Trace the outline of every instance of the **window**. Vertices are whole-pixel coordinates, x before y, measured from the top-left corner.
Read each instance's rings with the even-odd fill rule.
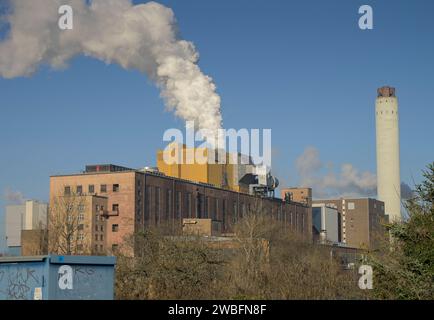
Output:
[[[80,212],[84,212],[84,206],[85,205],[81,204],[79,205],[78,206],[78,211]]]
[[[118,232],[119,230],[119,225],[117,224],[113,224],[112,227],[112,232]]]
[[[100,250],[102,253],[103,249],[103,245],[100,245]]]
[[[84,234],[83,233],[79,233],[78,235],[78,239],[79,241],[83,241],[84,239]]]
[[[113,184],[113,192],[119,192],[120,187],[119,184]]]
[[[145,223],[148,223],[150,219],[151,215],[150,210],[151,204],[150,206],[151,202],[150,196],[151,198],[151,188],[153,187],[147,187],[145,190],[145,205],[144,212],[145,218],[144,216]]]
[[[69,186],[65,186],[64,189],[64,195],[70,195],[71,193],[71,187]]]
[[[171,197],[172,199],[171,192],[173,191],[169,190],[166,190],[166,199],[165,203],[166,207],[166,220],[169,220],[170,216],[171,208],[172,208],[172,204]]]
[[[191,197],[192,197],[191,193],[187,193],[186,196],[185,201],[187,213],[187,217],[190,218],[192,217],[192,212],[191,201]]]
[[[236,201],[234,201],[233,204],[232,220],[232,223],[236,223],[237,219],[237,217],[238,211],[237,213],[238,206]]]
[[[79,224],[78,226],[78,230],[83,230],[84,229],[84,225],[83,224]]]
[[[81,195],[83,193],[83,189],[81,185],[78,185],[76,189],[77,194]]]
[[[209,202],[209,197],[203,197],[205,198],[205,202],[203,216],[204,218],[208,218],[209,205],[210,201]]]
[[[95,237],[95,241],[98,241],[98,235],[96,233]]]
[[[100,231],[103,232],[104,230],[104,226],[102,224],[100,227]]]
[[[198,193],[197,198],[197,218],[203,218],[204,216],[203,212],[203,208],[204,196],[202,194]]]
[[[100,192],[102,193],[106,193],[107,191],[107,185],[104,184],[100,186]]]
[[[95,245],[95,249],[94,249],[96,253],[98,250],[98,245]]]
[[[118,244],[112,244],[112,251],[116,252],[118,249]]]
[[[355,208],[355,203],[353,202],[349,202],[348,205],[348,210],[354,210]]]
[[[216,197],[215,202],[215,209],[212,213],[212,219],[214,220],[218,220],[219,203],[219,201]]]
[[[98,231],[98,225],[95,225],[95,231]]]
[[[222,208],[222,226],[224,230],[225,227],[226,216],[227,206],[227,200],[225,199],[223,199]]]
[[[82,251],[83,249],[83,245],[79,244],[78,246],[77,244],[77,249],[78,251]]]
[[[155,224],[158,224],[160,221],[160,189],[161,188],[157,187],[155,189]]]
[[[93,192],[94,194],[95,190],[94,185],[89,185],[88,188],[88,192],[92,194]]]
[[[96,211],[98,212],[100,210],[100,206],[98,205],[96,205]]]
[[[181,218],[181,192],[177,192],[176,195],[176,218]]]
[[[112,211],[118,212],[119,210],[119,204],[113,204],[112,207]]]
[[[103,241],[103,235],[101,233],[100,237],[100,241]]]
[[[84,219],[84,214],[82,213],[80,213],[78,217],[79,222],[80,221],[83,221]]]

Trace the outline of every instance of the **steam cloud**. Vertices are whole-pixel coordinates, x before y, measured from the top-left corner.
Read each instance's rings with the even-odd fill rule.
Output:
[[[22,193],[18,191],[14,191],[9,188],[6,188],[4,191],[4,199],[7,203],[12,204],[20,204],[24,203],[25,199]]]
[[[340,196],[345,197],[368,196],[372,196],[376,194],[376,175],[368,171],[361,172],[351,164],[342,164],[338,174],[332,171],[333,164],[325,164],[320,160],[319,151],[313,147],[309,147],[296,159],[296,167],[300,180],[300,184],[305,187],[312,187],[315,197],[333,197]]]
[[[177,116],[185,120],[194,120],[197,128],[215,131],[221,127],[222,120],[220,108],[220,98],[216,91],[216,87],[211,78],[203,74],[197,64],[199,55],[192,43],[178,38],[176,20],[172,10],[155,2],[137,5],[133,5],[130,0],[71,0],[67,2],[74,10],[74,30],[60,30],[58,26],[58,8],[66,2],[59,0],[9,0],[8,14],[0,18],[0,24],[7,25],[9,30],[4,41],[0,42],[0,76],[7,78],[32,75],[41,65],[48,65],[55,69],[65,68],[69,60],[77,55],[90,56],[108,63],[116,63],[126,69],[134,69],[147,74],[159,87],[167,108]]]
[[[415,196],[414,190],[406,183],[405,182],[401,182],[401,196],[402,200],[406,200],[411,199]]]

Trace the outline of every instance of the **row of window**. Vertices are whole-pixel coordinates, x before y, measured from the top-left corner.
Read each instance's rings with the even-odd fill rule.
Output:
[[[145,221],[157,224],[163,219],[167,221],[173,216],[174,219],[189,218],[210,218],[214,220],[221,220],[224,227],[226,226],[226,219],[229,210],[230,212],[229,200],[209,196],[199,193],[195,196],[190,192],[183,193],[179,191],[176,192],[174,202],[173,199],[172,190],[168,189],[162,194],[160,187],[153,187],[151,186],[145,189]],[[252,212],[256,208],[250,203],[239,202],[235,200],[231,202],[232,210],[232,224],[236,223],[239,218],[247,214],[247,212]],[[299,221],[304,229],[305,218],[302,213],[301,221],[296,217],[300,216],[296,212],[293,220],[291,212],[283,214],[282,207],[277,207],[274,213],[276,218],[281,221],[296,225]],[[138,205],[139,208],[137,214],[139,220],[141,203],[139,196]],[[193,197],[196,197],[196,205],[194,205]],[[162,202],[164,205],[164,211],[161,210]],[[173,205],[175,206],[172,212]]]
[[[64,195],[71,195],[72,191],[71,186],[65,186],[64,189]],[[95,192],[95,185],[88,185],[88,193],[90,194],[94,194]],[[107,184],[101,184],[100,187],[100,193],[106,193],[107,191]],[[118,184],[113,184],[112,187],[112,192],[119,192],[120,190],[120,185]],[[76,193],[79,194],[83,194],[83,186],[81,185],[77,185],[76,188]]]

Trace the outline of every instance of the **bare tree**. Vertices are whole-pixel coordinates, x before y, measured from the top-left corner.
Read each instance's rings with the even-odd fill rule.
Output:
[[[51,253],[69,255],[78,255],[90,251],[90,240],[87,236],[84,226],[86,207],[86,197],[71,191],[70,193],[62,196],[57,196],[51,199],[48,215],[48,236],[49,240],[48,251]]]

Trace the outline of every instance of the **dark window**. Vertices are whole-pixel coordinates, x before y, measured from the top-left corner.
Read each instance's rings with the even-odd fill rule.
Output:
[[[90,193],[94,193],[95,191],[94,185],[89,185],[88,188],[88,192]]]
[[[103,241],[103,235],[100,235],[100,241]]]
[[[117,224],[113,224],[112,227],[112,232],[118,232],[119,230],[119,225]]]
[[[177,192],[176,195],[176,217],[177,219],[181,218],[181,196],[182,196],[181,192]]]
[[[147,187],[145,190],[145,208],[144,217],[145,223],[149,223],[150,217],[151,217],[150,212],[150,208],[151,198],[150,200],[151,192],[151,187]]]
[[[168,220],[170,219],[170,215],[172,206],[172,202],[171,197],[172,199],[171,192],[173,191],[169,190],[166,190],[166,199],[165,203],[166,207],[166,220]]]
[[[106,193],[107,191],[107,185],[104,184],[100,186],[100,192],[102,193]]]
[[[119,204],[113,204],[112,207],[112,211],[118,212],[119,210]]]
[[[234,201],[233,204],[232,220],[232,223],[236,223],[237,219],[238,211],[238,205],[236,201]]]
[[[215,209],[213,213],[213,218],[214,220],[218,220],[219,218],[219,199],[216,198],[215,201]]]
[[[71,190],[70,186],[65,186],[64,189],[64,195],[70,195],[71,194]]]
[[[192,197],[191,193],[187,193],[186,195],[185,202],[187,212],[186,214],[188,218],[191,218],[192,216],[192,208],[191,203]]]
[[[203,197],[206,199],[204,199],[205,201],[203,213],[203,218],[208,218],[209,206],[209,197]]]
[[[76,191],[78,195],[79,193],[79,195],[83,193],[83,189],[81,185],[80,185],[78,187],[77,185]]]
[[[98,231],[98,225],[95,225],[95,231]]]
[[[119,184],[113,184],[113,192],[119,192],[120,187]]]
[[[79,244],[78,246],[77,244],[77,249],[78,251],[82,251],[83,249],[83,245]]]
[[[222,206],[222,228],[224,231],[225,227],[226,216],[227,208],[227,200],[225,199],[223,199]]]
[[[103,232],[104,230],[104,226],[102,224],[100,227],[100,231]]]
[[[203,212],[203,208],[204,196],[202,194],[198,193],[197,196],[197,218],[201,218],[204,217]]]
[[[116,252],[118,248],[118,244],[112,244],[112,251]]]
[[[157,187],[155,189],[155,223],[156,225],[159,224],[160,220],[160,189],[161,188]]]
[[[79,224],[78,226],[78,230],[83,230],[84,229],[84,225],[83,224]]]
[[[95,241],[98,241],[98,235],[96,233],[95,237]]]

